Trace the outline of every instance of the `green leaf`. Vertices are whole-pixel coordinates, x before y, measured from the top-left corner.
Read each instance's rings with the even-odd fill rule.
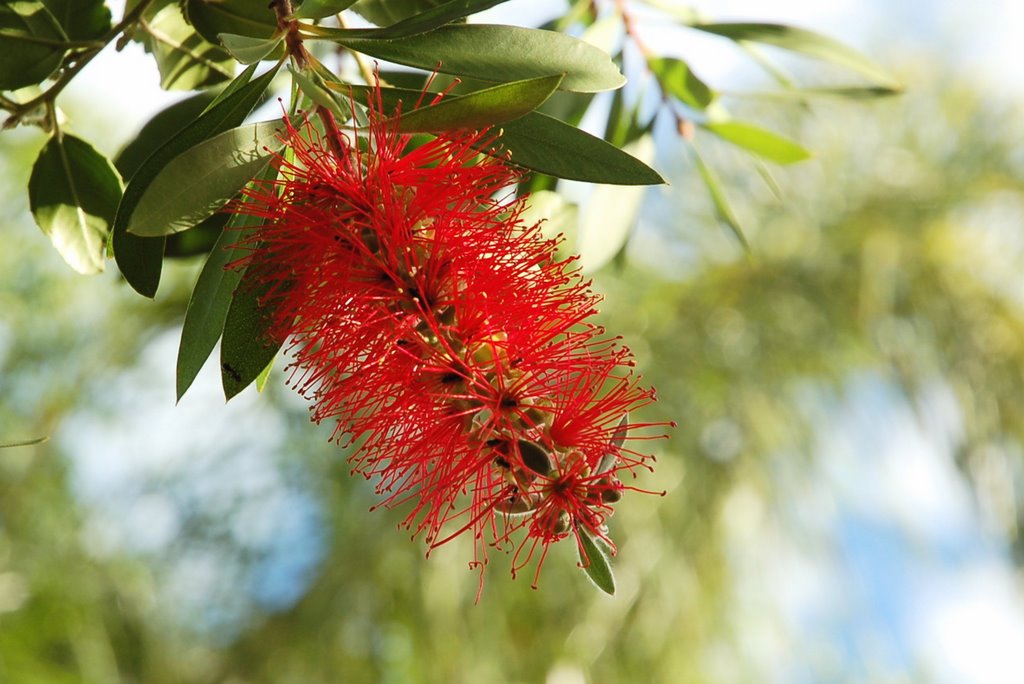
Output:
[[[153,179],[139,200],[128,222],[128,232],[139,236],[154,237],[187,230],[218,210],[246,184],[266,167],[274,150],[284,147],[279,134],[283,126],[280,119],[241,126],[216,135],[187,150],[170,161]]]
[[[28,187],[31,211],[37,223],[67,263],[77,272],[85,274],[97,273],[104,269],[106,243],[122,192],[121,178],[110,161],[81,139],[67,134],[51,138],[41,152],[33,168]]]
[[[738,219],[734,212],[717,175],[705,162],[694,145],[691,146],[697,168],[707,189],[717,216],[731,231],[740,243],[746,252],[750,252],[750,248]]]
[[[511,162],[532,170],[561,178],[596,183],[623,185],[652,185],[666,183],[659,173],[645,163],[619,148],[580,129],[538,112],[532,113],[503,125],[501,145],[511,152]]]
[[[379,26],[389,26],[435,7],[444,4],[444,0],[361,0],[350,7],[369,21]]]
[[[55,72],[61,63],[66,49],[60,44],[68,39],[58,22],[43,3],[35,0],[13,0],[0,5],[0,90],[13,90],[40,83]]]
[[[142,295],[150,297],[154,296],[159,282],[165,243],[164,238],[145,238],[127,233],[128,222],[144,192],[166,164],[186,150],[208,138],[239,125],[259,101],[278,70],[276,66],[256,79],[248,81],[254,69],[248,69],[229,85],[230,95],[215,101],[206,112],[167,141],[150,156],[129,181],[118,209],[113,231],[114,251],[119,268],[131,286]]]
[[[609,555],[604,548],[604,544],[594,539],[589,531],[584,528],[578,527],[577,532],[580,544],[579,550],[580,556],[580,566],[595,585],[609,595],[614,595],[616,589],[615,580],[610,561]]]
[[[294,16],[297,18],[318,19],[334,15],[341,12],[355,4],[356,0],[304,0],[303,4],[299,7]]]
[[[12,448],[37,445],[45,442],[49,440],[48,436],[24,440],[16,441],[14,442],[0,443],[0,449]]]
[[[234,62],[230,55],[216,44],[204,40],[186,21],[178,4],[169,4],[160,9],[153,17],[139,24],[144,46],[154,55],[161,75],[161,87],[165,89],[193,90],[227,80],[233,76]]]
[[[812,31],[780,24],[766,23],[693,23],[690,27],[706,32],[726,37],[736,41],[753,41],[767,44],[803,54],[842,66],[856,72],[878,84],[889,88],[900,89],[899,85],[888,72],[855,50],[831,38]]]
[[[260,376],[274,359],[284,341],[269,337],[270,312],[260,306],[259,297],[263,291],[252,279],[247,271],[236,287],[225,321],[221,346],[221,367],[222,383],[226,399],[230,400]]]
[[[745,97],[761,99],[800,99],[823,97],[829,97],[856,100],[869,100],[889,97],[901,94],[901,89],[884,86],[837,86],[831,87],[786,88],[770,91],[734,91],[727,93],[732,97]]]
[[[512,163],[536,171],[557,177],[588,182],[627,185],[664,184],[664,179],[646,164],[606,141],[559,120],[538,112],[532,112],[502,125],[502,137],[498,140],[502,150],[510,151]],[[413,104],[422,97],[420,91],[391,88],[381,88],[381,98],[386,112],[404,103]],[[372,90],[365,86],[346,86],[337,88],[362,93]]]
[[[312,102],[325,108],[332,112],[336,119],[343,121],[347,119],[349,114],[343,111],[340,104],[332,93],[324,87],[325,81],[316,71],[311,70],[304,72],[289,66],[293,78],[298,87]]]
[[[185,5],[185,12],[189,22],[201,36],[211,43],[217,43],[219,34],[226,33],[268,39],[278,30],[274,10],[269,7],[267,2],[250,0],[188,0]]]
[[[229,33],[223,33],[218,36],[226,49],[241,64],[250,64],[258,62],[266,58],[277,49],[283,39],[283,35],[266,39],[257,38]]]
[[[599,183],[630,185],[648,185],[665,183],[664,179],[646,164],[604,140],[550,116],[535,111],[501,125],[502,135],[498,142],[503,150],[512,151],[512,164],[560,178]],[[386,110],[392,110],[401,104],[412,107],[421,97],[421,91],[392,88],[381,88],[381,100]],[[353,91],[363,93],[369,89],[364,86],[350,86]]]
[[[116,166],[123,178],[131,178],[149,156],[165,142],[198,117],[214,99],[214,93],[203,92],[170,105],[153,116],[142,128],[133,140],[124,147],[114,160]]]
[[[482,90],[463,96],[443,99],[440,103],[415,110],[400,117],[398,129],[403,132],[432,132],[463,129],[477,129],[518,118],[536,109],[558,88],[563,76],[557,75],[508,83]]]
[[[335,42],[354,50],[399,64],[490,81],[508,82],[565,73],[560,89],[581,92],[594,92],[615,89],[624,84],[626,80],[607,54],[581,41],[560,33],[508,26],[470,24],[444,26],[428,33],[393,39],[355,38],[333,38]]]
[[[699,78],[692,71],[686,62],[673,58],[652,58],[648,60],[648,65],[665,91],[678,99],[684,104],[694,109],[703,110],[715,100],[715,93]]]
[[[625,245],[629,235],[636,223],[646,188],[642,186],[599,185],[594,188],[584,211],[577,240],[576,249],[580,256],[581,269],[586,273],[591,273],[608,264]],[[626,145],[625,151],[645,161],[653,160],[654,148],[653,138],[648,135]]]
[[[491,8],[509,0],[449,0],[449,1],[418,13],[379,29],[342,29],[320,28],[312,32],[317,36],[334,39],[341,39],[349,37],[381,39],[401,38],[428,32],[472,14]]]
[[[68,38],[72,40],[95,40],[100,38],[111,29],[111,13],[102,0],[42,0],[43,4],[47,7],[61,26]]]
[[[781,164],[790,164],[808,159],[811,155],[806,149],[793,141],[774,133],[750,124],[734,121],[703,123],[701,126],[719,137],[745,149],[767,160]]]
[[[194,287],[185,316],[177,358],[176,377],[177,397],[179,401],[191,385],[223,333],[233,294],[242,277],[243,270],[225,268],[229,264],[246,254],[246,249],[237,245],[245,238],[245,229],[257,224],[259,220],[246,214],[234,213],[211,251]],[[261,176],[268,180],[273,174],[272,170]]]

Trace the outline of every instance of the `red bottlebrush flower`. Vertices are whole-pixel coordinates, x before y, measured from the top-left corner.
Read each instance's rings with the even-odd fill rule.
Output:
[[[653,400],[653,391],[639,387],[628,352],[587,321],[599,300],[581,279],[573,259],[558,261],[554,242],[520,220],[523,206],[511,189],[521,176],[502,159],[477,153],[495,141],[487,132],[459,131],[417,145],[395,129],[398,113],[387,117],[378,100],[370,104],[368,132],[338,130],[326,112],[324,134],[309,122],[297,129],[287,122],[285,137],[292,158],[278,157],[279,180],[253,191],[235,209],[263,220],[247,237],[250,254],[240,262],[265,294],[260,302],[271,311],[271,336],[290,340],[290,384],[312,402],[312,419],[336,421],[335,440],[358,445],[351,459],[353,470],[373,481],[386,506],[411,505],[405,524],[434,547],[465,531],[475,537],[475,566],[486,564],[488,548],[516,549],[513,573],[527,564],[541,546],[537,573],[550,544],[574,533],[607,538],[605,522],[624,488],[618,476],[648,467],[651,457],[623,447],[634,427],[623,419],[628,412]]]

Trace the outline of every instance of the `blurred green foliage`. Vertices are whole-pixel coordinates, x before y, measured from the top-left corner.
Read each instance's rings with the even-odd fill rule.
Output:
[[[265,559],[229,533],[235,518],[261,505],[258,495],[211,516],[185,511],[175,542],[145,552],[97,547],[90,525],[102,503],[76,496],[74,472],[82,451],[106,447],[68,433],[70,415],[93,421],[105,392],[125,389],[119,382],[161,334],[178,324],[198,262],[177,264],[158,302],[142,302],[111,274],[88,280],[69,274],[25,217],[21,190],[39,139],[0,137],[6,246],[0,256],[0,442],[55,434],[48,444],[0,451],[0,682],[684,682],[759,681],[766,674],[740,658],[745,628],[731,582],[724,505],[738,487],[754,488],[769,502],[775,494],[773,465],[783,458],[811,463],[816,427],[800,400],[803,391],[839,396],[851,375],[867,370],[897,383],[913,405],[929,383],[942,382],[955,393],[965,426],[958,461],[1017,548],[1022,473],[1024,346],[1020,227],[1024,214],[1024,161],[1015,147],[1023,124],[1014,107],[961,84],[917,73],[907,96],[860,111],[847,104],[792,115],[778,125],[814,150],[816,159],[781,176],[782,201],[743,170],[732,180],[737,212],[748,219],[749,259],[714,224],[713,209],[699,204],[701,181],[680,151],[671,190],[649,190],[650,209],[625,265],[596,275],[608,328],[623,334],[661,400],[643,418],[680,422],[670,442],[659,443],[659,469],[636,485],[667,490],[667,497],[630,495],[613,520],[619,593],[612,599],[592,590],[575,567],[574,548],[556,548],[547,561],[539,590],[504,576],[504,557],[493,558],[483,596],[475,607],[476,575],[464,568],[471,549],[460,539],[423,558],[423,548],[392,529],[402,512],[374,511],[370,486],[348,476],[344,455],[306,422],[304,411],[276,382],[260,400],[274,406],[286,431],[270,461],[319,511],[324,538],[293,541],[322,545],[323,556],[297,602],[276,607],[255,599],[245,570]],[[203,586],[169,582],[167,572],[194,543],[214,555],[217,570],[232,579],[221,587],[245,606],[234,621],[220,622],[203,612]],[[172,491],[193,465],[229,457],[216,453],[192,457],[150,485]],[[104,426],[133,425],[147,409],[106,416]],[[246,435],[225,421],[220,429],[245,443]],[[720,164],[728,170],[733,152],[722,146]],[[173,403],[172,383],[164,382],[163,402]],[[207,409],[205,421],[218,424],[219,412]],[[174,437],[153,429],[153,443]],[[230,468],[216,477],[244,478]]]

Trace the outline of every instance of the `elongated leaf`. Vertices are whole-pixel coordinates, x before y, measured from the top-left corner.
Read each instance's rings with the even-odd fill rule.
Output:
[[[580,559],[581,567],[594,584],[601,590],[610,595],[614,595],[616,588],[614,574],[611,567],[610,559],[602,544],[594,539],[586,529],[580,528],[578,532],[580,544]]]
[[[103,0],[42,0],[71,40],[93,40],[101,38],[111,27],[111,14]]]
[[[502,135],[499,142],[503,149],[512,152],[512,163],[539,172],[562,178],[588,182],[627,185],[648,185],[665,183],[664,179],[648,165],[606,141],[550,116],[535,111],[501,125]],[[411,107],[421,98],[421,91],[390,88],[381,88],[381,99],[386,110],[392,110],[400,104]],[[364,86],[351,86],[353,91],[363,94],[369,90]]]
[[[557,75],[509,83],[478,91],[467,95],[443,100],[438,104],[418,109],[402,116],[399,122],[399,130],[403,132],[431,132],[464,129],[477,129],[518,118],[536,109],[558,88],[563,76]]]
[[[0,449],[13,448],[37,445],[45,442],[49,439],[48,435],[43,437],[35,438],[11,442],[0,443]]]
[[[226,318],[221,346],[221,365],[222,383],[226,399],[230,400],[260,376],[274,359],[283,342],[268,336],[270,312],[260,306],[259,297],[262,291],[255,283],[251,283],[247,273],[236,287]]]
[[[161,87],[165,89],[192,90],[228,80],[233,76],[234,63],[230,55],[219,46],[204,39],[187,23],[178,4],[169,4],[160,9],[151,19],[140,24],[143,34],[143,41],[146,47],[155,56],[161,77]]]
[[[450,0],[441,4],[379,29],[336,29],[321,27],[310,30],[315,36],[335,40],[342,40],[350,38],[373,39],[387,39],[402,38],[428,32],[474,13],[485,10],[509,0]]]
[[[245,228],[255,225],[259,220],[247,215],[235,213],[211,251],[195,285],[186,311],[177,358],[176,377],[177,397],[179,401],[191,385],[222,335],[234,291],[242,277],[242,270],[227,270],[226,266],[244,255],[245,249],[237,246],[245,236]],[[263,175],[266,180],[273,173]]]
[[[695,163],[708,192],[717,216],[731,231],[743,247],[745,251],[749,252],[750,248],[740,223],[734,212],[717,175],[704,161],[695,146],[691,145]]]
[[[609,263],[624,246],[637,220],[646,188],[642,186],[598,185],[594,190],[584,210],[577,240],[576,249],[580,256],[581,268],[586,273],[594,272]],[[625,151],[645,161],[653,160],[654,144],[651,136],[644,136],[626,146]]]
[[[226,50],[239,62],[243,64],[250,64],[258,62],[266,58],[277,49],[283,39],[283,35],[267,39],[257,38],[227,33],[222,33],[219,37]]]
[[[781,24],[765,23],[691,23],[692,28],[726,37],[736,41],[753,41],[772,45],[830,62],[852,70],[880,85],[899,90],[899,85],[888,72],[855,50],[831,38],[812,31]]]
[[[170,161],[186,150],[208,138],[240,124],[260,99],[277,70],[276,66],[258,78],[248,81],[252,68],[243,73],[235,82],[246,81],[238,87],[230,84],[231,94],[212,105],[204,114],[176,134],[150,156],[129,181],[118,209],[113,229],[114,251],[119,268],[131,286],[142,295],[150,297],[154,296],[159,282],[165,242],[165,238],[145,238],[127,233],[128,223],[139,201],[152,181]]]
[[[707,122],[701,126],[723,139],[743,148],[767,160],[782,164],[790,164],[808,159],[811,155],[807,150],[795,142],[779,135],[756,126],[738,121]]]
[[[538,112],[534,112],[502,125],[503,134],[500,143],[511,152],[511,162],[529,169],[561,178],[596,183],[623,185],[653,185],[666,183],[659,173],[645,163],[619,148],[580,129]]]
[[[489,81],[502,82],[565,74],[560,89],[581,92],[594,92],[615,89],[624,84],[625,79],[607,54],[581,41],[560,33],[508,26],[470,24],[444,26],[428,33],[395,39],[351,38],[338,38],[334,41],[356,51],[401,64]]]
[[[79,273],[88,274],[100,272],[104,269],[106,243],[122,191],[121,178],[109,160],[80,138],[65,134],[51,139],[41,152],[33,168],[29,183],[30,208],[38,224],[67,263]]]
[[[12,90],[39,83],[54,73],[61,63],[65,50],[59,43],[67,39],[60,25],[44,4],[36,0],[17,0],[0,4],[0,90]],[[46,44],[39,41],[49,41],[54,44]]]
[[[829,87],[784,88],[771,91],[734,91],[727,93],[732,97],[744,97],[762,99],[784,99],[788,100],[827,97],[855,100],[866,100],[877,99],[899,95],[902,91],[896,88],[883,86],[837,86]]]
[[[341,12],[355,4],[356,0],[305,0],[295,13],[296,18],[318,19],[334,15]]]
[[[160,236],[189,229],[219,209],[247,183],[265,168],[273,151],[284,146],[279,137],[283,125],[279,119],[242,126],[223,132],[196,145],[170,161],[151,182],[140,199],[128,222],[128,232],[142,236]]]
[[[377,26],[388,26],[428,10],[444,3],[445,0],[360,0],[352,5],[353,10]]]
[[[313,102],[331,111],[338,120],[343,121],[348,118],[348,114],[342,110],[341,106],[333,94],[321,85],[324,81],[317,72],[312,70],[305,72],[290,67],[291,74],[299,89]]]
[[[700,79],[694,74],[687,64],[681,60],[673,58],[653,58],[648,60],[648,66],[657,77],[659,82],[667,93],[677,98],[684,104],[695,109],[703,110],[714,101],[715,93]]]

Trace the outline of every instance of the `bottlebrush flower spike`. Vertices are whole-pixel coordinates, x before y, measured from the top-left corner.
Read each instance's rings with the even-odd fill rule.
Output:
[[[370,101],[368,131],[339,131],[329,113],[321,111],[324,134],[308,121],[297,130],[287,119],[285,137],[294,161],[278,156],[279,180],[256,189],[234,209],[263,219],[245,239],[250,254],[240,262],[264,293],[260,303],[270,311],[272,337],[290,340],[290,385],[311,401],[313,421],[336,421],[334,440],[359,445],[351,459],[353,469],[374,483],[386,506],[409,505],[405,524],[433,548],[464,532],[475,539],[474,567],[484,568],[489,548],[513,551],[513,575],[536,558],[535,582],[550,544],[574,535],[585,568],[589,563],[581,535],[608,541],[606,522],[625,488],[620,477],[650,468],[651,457],[626,446],[639,438],[624,416],[654,399],[653,391],[639,386],[628,351],[588,321],[599,301],[579,275],[574,259],[557,260],[556,243],[520,220],[523,204],[510,189],[522,176],[499,157],[478,155],[477,149],[493,146],[495,136],[483,130],[448,133],[416,146],[395,127],[400,113],[385,115],[378,94]]]

